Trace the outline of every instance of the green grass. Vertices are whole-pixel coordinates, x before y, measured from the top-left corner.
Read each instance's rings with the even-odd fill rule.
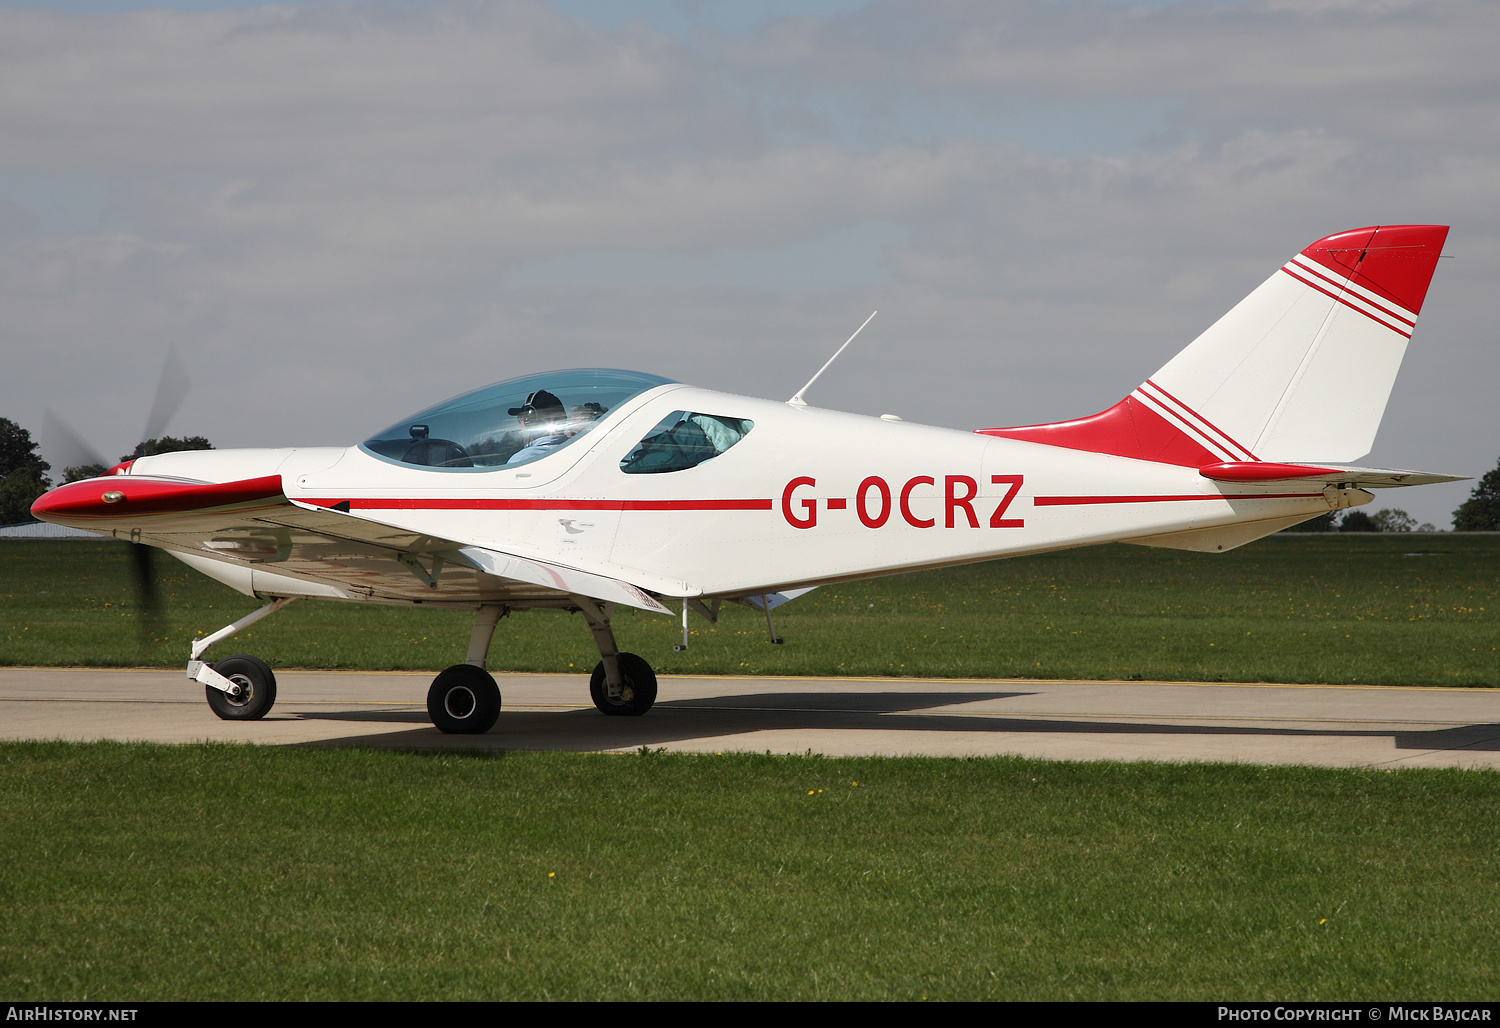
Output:
[[[732,755],[392,752],[354,749],[26,743],[0,745],[0,995],[12,1000],[319,999],[1493,999],[1500,971],[1494,931],[1500,911],[1500,774],[1457,770],[1358,771],[1221,765],[1065,764],[1013,759],[837,759]]]
[[[1118,545],[1077,550],[823,588],[775,612],[783,647],[767,644],[763,615],[733,606],[715,626],[692,616],[692,647],[681,655],[671,651],[681,629],[675,619],[621,610],[616,627],[623,646],[646,657],[661,673],[1116,678],[1472,686],[1500,684],[1500,535],[1429,535],[1277,536],[1225,554],[1210,555]],[[192,635],[216,630],[258,604],[164,557],[159,559],[167,611],[146,643],[130,592],[126,549],[115,543],[0,542],[0,664],[181,666]],[[213,652],[253,651],[277,667],[435,670],[463,660],[470,616],[462,612],[310,602],[295,604]],[[539,610],[502,620],[491,653],[491,668],[528,671],[585,672],[596,660],[586,627],[578,616]]]

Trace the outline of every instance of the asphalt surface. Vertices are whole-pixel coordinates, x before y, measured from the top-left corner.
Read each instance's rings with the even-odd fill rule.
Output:
[[[279,672],[278,702],[267,718],[256,722],[223,722],[211,713],[200,687],[175,671],[0,668],[0,739],[143,740],[172,743],[220,740],[263,744],[613,751],[650,747],[686,751],[958,756],[1008,754],[1067,760],[1223,761],[1393,768],[1403,766],[1500,767],[1500,689],[1469,689],[1197,683],[968,680],[663,677],[654,710],[639,718],[605,717],[592,708],[582,676],[497,674],[504,705],[498,724],[484,736],[444,736],[429,723],[424,703],[431,675],[402,673]]]

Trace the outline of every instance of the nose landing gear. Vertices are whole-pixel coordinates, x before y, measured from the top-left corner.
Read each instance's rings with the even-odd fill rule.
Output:
[[[289,604],[294,598],[284,597],[276,599],[215,633],[193,642],[187,669],[187,678],[204,684],[207,701],[216,715],[224,720],[257,720],[265,717],[274,704],[276,697],[276,680],[273,672],[265,662],[251,655],[238,655],[210,664],[201,659],[208,648]]]

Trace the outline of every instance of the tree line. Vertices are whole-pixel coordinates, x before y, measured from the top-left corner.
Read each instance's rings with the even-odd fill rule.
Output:
[[[1439,530],[1430,523],[1417,524],[1416,520],[1403,510],[1388,507],[1372,515],[1357,509],[1334,511],[1285,530],[1295,532],[1428,532]],[[1500,464],[1494,469],[1481,477],[1468,499],[1453,512],[1453,530],[1458,532],[1473,531],[1500,531]]]

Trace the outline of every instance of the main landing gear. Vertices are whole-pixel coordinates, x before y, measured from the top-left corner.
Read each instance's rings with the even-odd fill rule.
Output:
[[[484,734],[496,723],[501,709],[501,693],[495,680],[484,668],[465,663],[449,667],[435,678],[428,692],[427,705],[429,714],[436,728],[447,734]]]
[[[450,734],[481,734],[489,731],[497,721],[503,700],[494,678],[483,669],[498,619],[504,612],[500,605],[483,605],[476,613],[465,664],[451,666],[438,675],[429,689],[427,704],[433,723],[440,731]],[[590,678],[590,695],[598,709],[608,715],[638,716],[647,712],[655,702],[657,691],[656,676],[648,663],[637,655],[619,652],[610,623],[609,606],[577,595],[571,597],[589,624],[601,657]]]
[[[648,663],[638,655],[619,652],[611,626],[609,605],[573,594],[573,600],[587,620],[601,657],[590,678],[590,695],[597,708],[606,715],[621,716],[637,716],[645,714],[655,702],[657,694],[656,676]]]
[[[602,659],[596,666],[590,678],[590,695],[596,707],[606,715],[625,716],[638,716],[647,712],[654,703],[657,695],[657,684],[654,672],[647,662],[636,654],[620,653],[616,655],[619,678],[618,686],[612,688],[609,683],[607,667]]]
[[[430,685],[427,700],[428,711],[435,727],[447,734],[482,734],[488,732],[497,721],[501,708],[501,693],[493,677],[483,668],[495,627],[505,610],[499,605],[487,604],[479,607],[476,613],[465,663],[451,666],[439,674]]]
[[[485,734],[495,725],[503,703],[498,685],[484,667],[496,624],[505,610],[501,605],[486,604],[477,609],[465,663],[449,667],[434,679],[428,691],[427,708],[435,727],[447,734]],[[259,720],[267,715],[276,701],[277,687],[274,672],[262,659],[242,653],[210,664],[201,658],[208,648],[289,604],[295,597],[279,598],[215,633],[193,643],[186,676],[203,684],[209,705],[217,716],[226,720]],[[610,606],[576,594],[570,598],[587,620],[601,658],[590,678],[589,693],[598,710],[609,716],[641,716],[651,708],[657,697],[657,679],[648,661],[635,654],[619,652],[610,622]]]

